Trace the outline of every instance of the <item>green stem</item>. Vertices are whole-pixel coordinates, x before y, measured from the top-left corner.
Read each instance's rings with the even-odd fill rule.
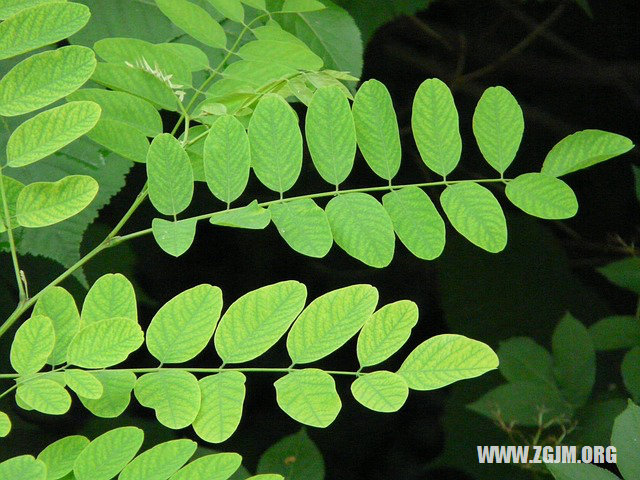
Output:
[[[18,259],[16,246],[14,240],[10,216],[9,206],[4,184],[4,176],[2,172],[2,168],[0,165],[0,193],[3,209],[4,222],[10,247],[10,251],[19,294],[19,304],[23,304],[27,299],[27,295],[20,273],[21,272]]]

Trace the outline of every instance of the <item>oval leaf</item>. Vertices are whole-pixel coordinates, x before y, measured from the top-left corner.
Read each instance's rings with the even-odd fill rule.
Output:
[[[578,202],[573,191],[566,183],[561,180],[543,173],[528,173],[519,176],[507,184],[505,192],[508,199],[516,206],[528,214],[534,216],[545,219],[564,219],[574,217],[578,210]]]
[[[64,371],[64,376],[65,382],[69,388],[75,392],[78,396],[90,399],[98,399],[103,396],[104,391],[102,383],[91,373],[83,370],[73,369],[68,369]]]
[[[223,49],[226,48],[226,36],[223,29],[205,10],[190,2],[185,0],[156,0],[156,3],[162,12],[177,26],[186,33],[195,39],[209,46]]]
[[[406,382],[400,375],[386,371],[379,371],[371,373],[365,374],[357,378],[351,385],[351,390],[354,397],[357,401],[366,407],[374,411],[384,413],[397,411],[403,406],[407,399],[409,394],[409,389]]]
[[[161,479],[166,479],[179,470],[189,459],[195,453],[197,446],[196,442],[186,439],[178,439],[159,444],[144,452],[138,456],[126,466],[120,474],[118,480]]]
[[[80,328],[80,316],[73,296],[62,287],[55,286],[46,289],[39,298],[33,310],[33,315],[44,315],[50,319],[55,333],[55,346],[47,362],[52,365],[58,365],[65,362],[68,345]]]
[[[362,327],[372,314],[378,302],[378,291],[370,285],[354,285],[327,293],[311,302],[295,322],[287,338],[287,349],[292,360],[296,364],[313,362],[328,355],[343,345]]]
[[[136,322],[138,318],[137,314],[136,297],[133,286],[129,280],[122,274],[105,274],[96,281],[89,290],[86,296],[83,304],[81,317],[82,325],[86,326],[104,320],[116,317],[121,317]]]
[[[315,427],[324,428],[328,426],[334,421],[342,407],[341,401],[335,386],[335,382],[331,376],[322,370],[314,369],[305,369],[291,372],[274,383],[278,404],[285,413],[298,422]]]
[[[39,412],[50,415],[61,415],[67,413],[71,405],[71,397],[64,387],[54,380],[42,377],[37,377],[19,384],[16,395],[24,402],[33,409]]]
[[[448,186],[443,192],[440,199],[443,208],[452,225],[457,231],[475,245],[489,252],[494,253],[500,252],[505,248],[507,241],[507,230],[506,221],[501,206],[489,190],[476,183],[461,183]]]
[[[178,257],[185,253],[192,245],[195,237],[196,231],[197,220],[192,218],[178,221],[169,221],[157,218],[152,220],[152,231],[154,238],[162,250],[175,257]]]
[[[60,222],[77,214],[86,208],[97,195],[99,187],[98,182],[91,177],[83,175],[72,175],[55,182],[35,182],[28,185],[21,191],[16,204],[17,220],[20,225],[33,228],[49,226]]]
[[[10,433],[12,426],[10,419],[7,415],[7,414],[1,411],[0,412],[0,438],[4,438],[5,437]]]
[[[240,23],[244,23],[244,9],[240,0],[208,0],[211,5],[221,14],[225,17],[233,21]]]
[[[47,480],[56,480],[64,477],[72,471],[74,463],[80,453],[90,442],[86,437],[78,435],[73,435],[61,439],[49,445],[41,451],[37,458],[47,466]]]
[[[347,193],[334,198],[326,205],[326,211],[333,235],[336,242],[346,253],[372,267],[380,268],[388,266],[393,258],[395,247],[395,236],[391,219],[381,204],[373,197],[364,193]]]
[[[262,454],[258,463],[257,472],[276,472],[285,475],[288,480],[325,480],[325,463],[322,454],[303,428],[298,433],[284,437]]]
[[[110,480],[122,470],[133,458],[141,447],[145,433],[137,427],[121,427],[105,433],[93,440],[79,455],[74,465],[74,474],[77,480]]]
[[[219,453],[198,458],[179,470],[170,480],[227,480],[240,468],[242,460],[241,456],[235,453]]]
[[[440,388],[460,380],[472,378],[479,376],[498,367],[498,358],[491,348],[483,343],[460,335],[444,334],[433,337],[420,344],[407,358],[397,372],[404,378],[411,389],[418,390],[431,390]]]
[[[10,361],[14,370],[21,375],[28,375],[38,372],[46,364],[47,360],[52,352],[55,344],[55,333],[53,325],[50,319],[43,315],[34,315],[20,326],[16,332],[10,351]]]
[[[17,457],[11,458],[0,463],[0,478],[14,480],[12,479],[46,480],[47,476],[47,470],[46,465],[42,462],[29,455],[23,455]]]
[[[198,436],[207,442],[220,443],[228,439],[236,430],[241,420],[244,400],[246,392],[245,385],[246,378],[242,373],[234,371],[228,371],[206,377],[199,381],[202,397],[201,408],[193,424],[193,428]]]
[[[103,390],[102,396],[98,399],[91,399],[83,397],[79,395],[79,398],[85,407],[94,415],[101,418],[114,418],[120,416],[126,409],[130,402],[132,390],[136,381],[136,375],[129,371],[115,371],[105,370],[103,371],[94,371],[90,373],[101,383]]]

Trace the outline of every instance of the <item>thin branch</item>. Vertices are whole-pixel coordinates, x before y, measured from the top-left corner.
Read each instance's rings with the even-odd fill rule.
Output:
[[[451,52],[455,52],[455,49],[449,41],[443,36],[419,18],[415,16],[410,16],[406,18],[408,18],[411,23],[428,36],[434,39]]]
[[[0,165],[0,199],[2,203],[3,209],[4,224],[6,229],[7,235],[9,242],[11,256],[19,294],[19,304],[23,304],[27,299],[27,294],[22,279],[12,227],[7,195],[4,184],[4,176],[2,172],[2,168]]]

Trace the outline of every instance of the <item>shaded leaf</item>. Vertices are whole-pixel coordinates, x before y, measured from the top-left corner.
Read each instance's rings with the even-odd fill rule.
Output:
[[[170,480],[227,480],[241,467],[242,457],[235,453],[219,453],[198,458],[182,468],[178,472],[172,476]]]
[[[640,258],[634,257],[630,257],[611,263],[603,267],[596,269],[612,283],[620,287],[634,292],[640,295]]]
[[[546,463],[546,467],[556,480],[620,480],[617,476],[611,472],[593,464],[558,464]]]
[[[624,383],[627,391],[631,393],[632,398],[637,402],[640,401],[640,347],[638,346],[626,353],[622,363],[621,370]]]
[[[640,345],[640,324],[634,316],[611,316],[602,319],[589,327],[589,331],[594,347],[598,351],[624,349]]]
[[[630,402],[626,410],[619,416],[615,420],[611,438],[611,445],[617,448],[617,466],[623,477],[627,480],[637,478],[640,473],[640,437],[637,432],[640,432],[640,407]]]
[[[553,360],[550,353],[546,349],[539,345],[532,339],[528,337],[514,337],[501,343],[497,353],[500,360],[499,370],[507,381],[513,382],[522,381],[540,382],[540,383],[555,387],[555,381],[553,373]]]
[[[319,449],[309,437],[306,430],[302,429],[298,433],[282,438],[261,455],[257,469],[257,473],[273,472],[281,474],[288,480],[325,480],[325,469],[324,460]]]
[[[37,459],[43,462],[47,467],[47,480],[56,480],[64,477],[72,471],[74,463],[80,453],[90,442],[86,437],[78,435],[74,435],[65,437],[49,445],[38,454]]]

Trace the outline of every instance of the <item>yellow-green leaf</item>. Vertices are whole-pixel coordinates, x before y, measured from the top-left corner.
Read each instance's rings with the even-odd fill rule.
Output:
[[[156,0],[156,3],[160,9],[173,23],[190,36],[206,45],[217,48],[226,48],[226,35],[222,27],[202,8],[186,0]]]
[[[405,380],[398,374],[386,371],[378,371],[360,376],[352,383],[351,388],[352,393],[355,399],[364,406],[374,411],[386,413],[398,411],[404,404],[408,397],[409,389]]]
[[[10,480],[46,480],[47,476],[47,469],[45,464],[30,455],[24,455],[11,458],[0,463],[0,478]]]
[[[5,437],[10,433],[12,426],[10,419],[7,414],[1,411],[0,412],[0,438],[4,438]]]
[[[66,413],[69,409],[71,405],[71,398],[67,390],[56,381],[43,377],[37,377],[25,381],[19,384],[16,395],[29,406],[35,410],[42,413],[52,415],[61,415]]]
[[[198,458],[182,468],[169,479],[171,480],[227,480],[241,467],[242,457],[235,453],[220,453],[218,454],[213,454]]]
[[[75,392],[78,396],[94,400],[98,399],[103,395],[104,391],[102,383],[90,372],[84,370],[74,369],[68,369],[64,371],[64,378],[68,387]]]
[[[100,321],[117,317],[123,317],[137,323],[137,317],[136,295],[132,284],[123,274],[105,274],[96,281],[89,290],[86,296],[83,304],[81,317],[82,325],[85,326]]]
[[[86,437],[78,435],[74,435],[65,437],[49,445],[38,454],[37,459],[43,462],[47,467],[47,480],[55,480],[60,479],[68,475],[73,469],[74,462],[80,453],[90,442]]]
[[[131,392],[136,382],[136,378],[135,374],[129,371],[122,371],[101,370],[90,372],[101,384],[103,389],[103,393],[101,397],[97,399],[86,398],[79,395],[79,398],[84,406],[94,415],[101,418],[114,418],[120,416],[126,409],[130,402]]]
[[[201,408],[193,424],[196,434],[205,441],[213,443],[221,443],[228,439],[236,430],[241,420],[244,400],[246,392],[245,385],[246,378],[242,373],[235,371],[227,371],[218,374],[205,377],[199,381],[202,397]]]
[[[78,456],[74,465],[74,474],[77,480],[110,480],[122,470],[134,457],[143,443],[144,432],[136,427],[122,427],[107,432],[93,440]]]
[[[55,333],[53,325],[50,319],[43,315],[34,315],[22,324],[16,332],[10,351],[10,361],[14,370],[21,375],[28,375],[38,372],[46,363],[55,345]]]
[[[127,465],[119,475],[118,480],[166,479],[181,468],[195,452],[198,445],[194,441],[186,439],[178,439],[159,444],[144,452],[135,458],[132,462]]]
[[[555,177],[542,173],[528,173],[519,176],[507,184],[505,191],[507,198],[516,206],[530,215],[545,219],[564,219],[574,217],[578,210],[578,202],[574,192],[566,183]]]
[[[260,207],[255,199],[253,202],[245,207],[235,209],[228,211],[223,211],[211,217],[210,224],[237,228],[254,229],[264,229],[271,223],[271,215],[270,210]]]
[[[177,221],[172,221],[156,218],[152,220],[152,231],[154,238],[162,250],[175,257],[178,257],[185,253],[191,246],[195,238],[197,219],[188,219]]]

